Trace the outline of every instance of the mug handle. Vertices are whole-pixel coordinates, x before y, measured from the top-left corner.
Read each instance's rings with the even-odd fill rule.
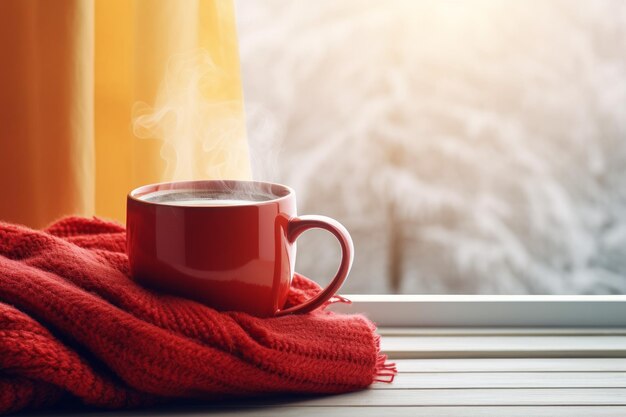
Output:
[[[333,234],[338,240],[341,246],[342,252],[342,256],[341,263],[335,276],[329,285],[319,294],[303,303],[277,312],[274,316],[281,316],[294,313],[307,313],[321,306],[337,292],[346,278],[352,266],[354,253],[352,240],[346,228],[334,219],[325,216],[317,215],[302,215],[304,216],[290,218],[287,229],[287,238],[290,243],[295,242],[298,237],[304,232],[309,229],[318,228],[326,230]]]

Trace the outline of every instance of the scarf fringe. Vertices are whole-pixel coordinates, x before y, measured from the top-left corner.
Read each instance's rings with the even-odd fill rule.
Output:
[[[376,361],[373,382],[388,383],[392,383],[394,379],[397,374],[397,368],[395,362],[388,362],[388,356],[385,354],[378,353],[377,359]],[[380,352],[380,341],[381,337],[378,333],[374,333],[375,337],[375,342],[377,351]]]
[[[327,305],[338,303],[352,304],[352,301],[340,295],[336,294],[335,294],[327,301]]]
[[[387,362],[388,358],[386,354],[379,354],[377,359],[375,376],[373,380],[375,382],[388,383],[392,383],[397,373],[396,363],[392,362]]]

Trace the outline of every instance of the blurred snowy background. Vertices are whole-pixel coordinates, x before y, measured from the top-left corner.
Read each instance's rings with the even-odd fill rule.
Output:
[[[385,293],[581,294],[626,292],[626,1],[499,1],[237,0],[238,25],[249,134],[257,178],[288,183],[298,191],[299,212],[325,214],[340,220],[351,231],[356,247],[355,265],[342,292]],[[309,232],[299,240],[298,270],[323,283],[337,271],[338,246],[323,232]]]

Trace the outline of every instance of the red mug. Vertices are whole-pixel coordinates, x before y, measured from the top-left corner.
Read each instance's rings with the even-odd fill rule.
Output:
[[[127,250],[132,276],[139,282],[150,287],[196,300],[222,311],[242,311],[261,317],[281,316],[292,313],[307,313],[319,307],[336,293],[349,273],[353,259],[353,243],[347,230],[338,222],[325,216],[297,216],[295,192],[287,186],[272,183],[245,181],[185,181],[142,186],[130,192],[127,198]],[[343,256],[337,273],[330,284],[318,295],[299,305],[283,309],[294,273],[296,254],[296,240],[305,230],[319,228],[329,231],[339,240]],[[239,189],[256,198],[250,200],[238,200]]]

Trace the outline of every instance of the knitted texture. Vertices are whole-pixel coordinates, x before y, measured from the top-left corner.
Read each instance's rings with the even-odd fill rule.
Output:
[[[43,231],[0,222],[0,413],[73,401],[98,407],[119,408],[153,404],[177,398],[196,398],[208,400],[278,393],[339,393],[361,389],[378,380],[392,380],[396,370],[379,351],[379,338],[372,323],[361,315],[342,315],[321,309],[309,314],[263,319],[237,312],[223,313],[193,301],[144,289],[131,279],[125,249],[125,229],[119,225],[98,219],[71,217],[55,223]],[[319,285],[297,274],[288,298],[288,305],[298,304],[320,291]]]

